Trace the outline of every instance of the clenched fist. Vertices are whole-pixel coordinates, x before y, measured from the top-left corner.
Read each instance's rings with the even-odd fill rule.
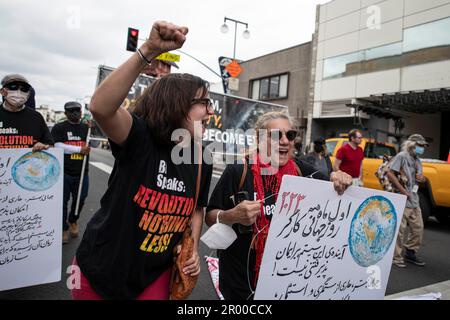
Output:
[[[342,195],[348,187],[352,185],[353,180],[351,176],[344,172],[340,170],[336,172],[332,172],[330,179],[330,181],[334,183],[334,188],[336,192],[340,195]]]
[[[181,27],[168,22],[162,21],[156,21],[153,26],[148,39],[142,46],[144,53],[153,53],[158,55],[169,51],[178,49],[182,47],[186,39],[186,35],[188,32],[188,27]]]

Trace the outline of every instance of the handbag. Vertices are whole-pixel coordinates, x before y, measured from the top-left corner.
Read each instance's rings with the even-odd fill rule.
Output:
[[[182,271],[186,261],[192,257],[194,248],[194,240],[192,237],[192,230],[190,224],[192,220],[192,215],[195,214],[200,189],[202,161],[202,149],[199,145],[199,154],[200,152],[196,189],[194,211],[191,215],[191,219],[187,225],[182,237],[181,241],[174,249],[174,264],[172,270],[170,285],[170,300],[185,300],[192,292],[198,280],[198,276],[193,276],[187,275]],[[177,252],[178,245],[181,245],[181,249],[180,253]]]

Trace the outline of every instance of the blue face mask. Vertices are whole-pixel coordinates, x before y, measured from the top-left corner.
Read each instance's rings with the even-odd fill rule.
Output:
[[[424,147],[416,146],[415,149],[415,153],[418,155],[423,155],[425,150],[425,148]]]

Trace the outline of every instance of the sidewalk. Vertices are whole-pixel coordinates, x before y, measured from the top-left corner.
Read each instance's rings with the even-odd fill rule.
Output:
[[[417,296],[432,293],[441,293],[442,295],[441,300],[450,300],[450,280],[444,282],[438,283],[420,288],[415,289],[391,295],[385,297],[385,300],[391,300],[396,299],[407,296]]]

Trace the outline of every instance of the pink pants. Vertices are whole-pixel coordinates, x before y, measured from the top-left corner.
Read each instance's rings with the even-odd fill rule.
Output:
[[[158,278],[145,289],[135,300],[169,300],[169,286],[171,273],[171,269],[168,269]],[[73,300],[104,300],[101,296],[97,294],[91,286],[88,280],[80,270],[80,289],[75,288],[71,290]],[[75,258],[73,261],[73,266],[78,266]]]

